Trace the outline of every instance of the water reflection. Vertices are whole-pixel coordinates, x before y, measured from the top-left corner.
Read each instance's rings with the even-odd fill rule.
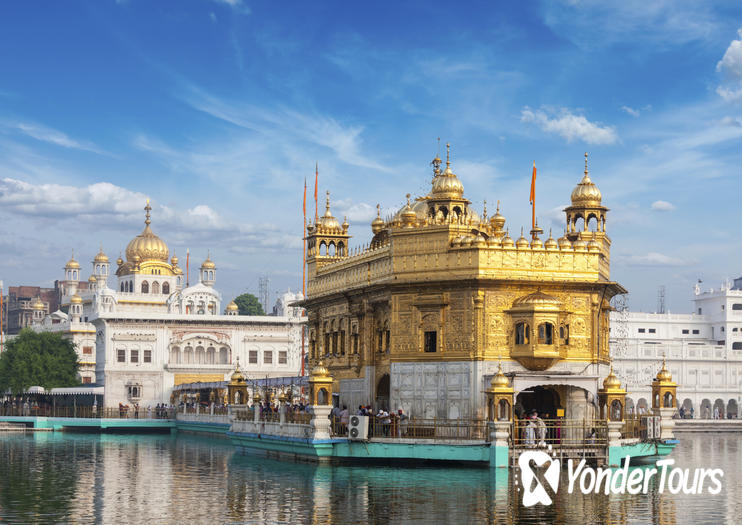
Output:
[[[596,495],[568,494],[565,476],[551,506],[524,507],[520,503],[521,494],[509,473],[501,470],[390,466],[326,466],[235,454],[228,441],[201,437],[158,435],[64,434],[56,433],[0,438],[0,453],[6,460],[0,463],[0,518],[8,523],[49,522],[106,523],[122,522],[191,523],[249,522],[254,523],[449,523],[476,522],[509,524],[526,523],[575,523],[592,522],[618,524],[734,523],[742,510],[738,450],[742,435],[684,435],[673,456],[682,468],[724,468],[723,491],[718,495],[673,495],[668,492],[660,494],[656,482],[650,483],[649,495]]]

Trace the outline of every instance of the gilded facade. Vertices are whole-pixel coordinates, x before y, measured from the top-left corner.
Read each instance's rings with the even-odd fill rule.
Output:
[[[610,280],[610,240],[606,234],[606,209],[602,204],[602,195],[588,174],[586,156],[584,176],[571,194],[571,205],[565,209],[566,228],[563,237],[542,239],[543,232],[536,225],[526,238],[522,229],[514,240],[498,207],[495,215],[478,214],[464,196],[464,185],[453,171],[448,151],[444,169],[438,156],[432,161],[433,176],[429,193],[411,200],[387,220],[379,212],[371,224],[373,238],[368,248],[349,250],[349,224],[333,217],[328,193],[325,213],[307,226],[308,295],[304,304],[308,313],[310,366],[322,360],[331,373],[343,404],[373,403],[393,409],[401,408],[417,417],[482,417],[486,406],[485,391],[500,362],[519,396],[515,409],[567,410],[567,417],[593,416],[597,405],[598,379],[608,373],[609,300],[624,289]]]

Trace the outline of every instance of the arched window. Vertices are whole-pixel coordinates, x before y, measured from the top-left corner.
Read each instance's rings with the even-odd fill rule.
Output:
[[[141,284],[141,293],[145,294],[148,293],[149,293],[149,285],[147,281],[143,281]]]
[[[153,282],[152,285],[152,293],[155,294],[159,294],[160,292],[160,286],[158,282]]]
[[[613,421],[621,421],[623,418],[623,408],[619,400],[613,400],[611,404],[610,411],[610,419]]]
[[[181,360],[180,350],[179,347],[175,346],[171,349],[170,356],[170,363],[175,364],[180,364]]]
[[[164,282],[162,286],[162,293],[164,294],[168,294],[169,296],[170,291],[170,287],[168,282]]]
[[[550,323],[543,323],[538,326],[538,344],[542,344],[549,345],[553,344],[553,325]]]
[[[674,406],[673,401],[673,396],[670,392],[666,392],[664,396],[663,402],[664,404],[664,408],[671,408]]]
[[[189,346],[185,347],[183,363],[188,364],[193,364],[194,361],[193,356],[193,348]]]
[[[336,248],[335,243],[331,241],[329,244],[328,249],[327,255],[330,256],[335,256],[336,254]]]
[[[228,362],[228,349],[225,347],[221,347],[219,353],[219,363],[222,364],[227,364]]]
[[[216,364],[216,351],[214,347],[208,347],[206,354],[206,364]]]
[[[203,347],[199,345],[196,349],[195,356],[195,363],[198,364],[204,364],[205,362],[205,351]]]
[[[565,324],[566,325],[561,325],[559,331],[559,336],[562,344],[569,344],[569,325]]]
[[[123,292],[124,292],[124,284],[122,281],[120,284],[120,291]]]
[[[515,332],[515,344],[520,345],[529,344],[530,336],[530,329],[528,324],[524,322],[516,323]]]

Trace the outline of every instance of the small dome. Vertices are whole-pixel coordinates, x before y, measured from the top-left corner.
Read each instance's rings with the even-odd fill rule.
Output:
[[[441,173],[437,173],[432,183],[432,196],[436,198],[462,198],[464,191],[463,185],[456,175],[451,169],[450,164],[450,145],[446,143],[447,151],[446,169]]]
[[[80,269],[80,264],[75,260],[74,255],[74,253],[70,260],[66,263],[65,268],[66,269]]]
[[[521,231],[521,235],[518,239],[515,244],[518,249],[523,249],[528,248],[529,244],[523,233],[523,228]]]
[[[177,265],[179,260],[177,256],[175,255],[174,254],[171,258],[171,265],[175,266]]]
[[[471,246],[474,239],[470,236],[466,235],[468,236],[464,236],[462,240],[462,246]]]
[[[600,251],[600,245],[596,240],[594,236],[593,239],[587,244],[588,251],[594,252],[592,251]]]
[[[71,304],[82,304],[82,299],[78,294],[74,294],[76,295],[71,296],[70,301]]]
[[[561,250],[571,250],[572,248],[572,244],[568,237],[567,238],[566,233],[565,231],[565,235],[559,238],[558,243]]]
[[[478,233],[473,243],[475,245],[479,247],[481,247],[486,246],[487,242],[483,235],[480,233]]]
[[[487,240],[487,245],[491,247],[498,247],[502,245],[501,241],[499,237],[492,235],[494,236],[490,236]]]
[[[95,263],[109,263],[109,259],[105,253],[103,251],[101,246],[99,253],[95,256],[95,257],[93,261]]]
[[[667,369],[666,366],[666,362],[664,358],[663,361],[663,365],[661,370],[660,371],[657,375],[657,380],[661,382],[670,382],[672,381],[672,377],[670,373]]]
[[[31,306],[32,309],[42,311],[40,310],[45,310],[45,306],[43,302],[37,297],[32,301]]]
[[[543,243],[540,238],[537,235],[531,242],[531,248],[535,249],[539,249],[543,247]]]
[[[319,225],[326,230],[340,230],[340,225],[335,217],[333,217],[330,208],[330,194],[328,190],[326,193],[326,210],[323,216],[319,218]]]
[[[92,275],[88,278],[88,282],[92,283],[97,282],[96,276]]]
[[[513,248],[514,246],[514,242],[512,238],[510,237],[508,232],[506,232],[506,234],[502,241],[502,244],[503,248]]]
[[[383,220],[380,215],[380,207],[381,206],[377,205],[377,214],[376,218],[372,221],[371,225],[373,234],[375,235],[383,229],[385,224]]]
[[[237,304],[233,301],[232,301],[227,305],[226,309],[228,312],[239,311],[239,308]]]
[[[585,153],[585,168],[584,175],[582,179],[572,192],[571,196],[572,206],[591,207],[601,206],[602,195],[600,191],[590,178],[588,173],[587,162],[587,153]]]
[[[558,244],[556,240],[553,237],[550,230],[550,234],[544,245],[547,250],[559,249],[558,248]]]
[[[502,371],[501,364],[499,364],[497,374],[492,378],[491,383],[491,387],[494,389],[500,389],[509,388],[510,384],[508,378],[504,375]]]
[[[587,244],[585,241],[578,237],[576,241],[573,244],[575,251],[587,251]]]
[[[245,382],[245,378],[241,371],[239,367],[239,363],[230,378],[230,382],[233,383],[241,383]]]
[[[201,268],[202,269],[214,269],[216,268],[215,264],[210,258],[210,256],[207,256],[207,259],[202,263]]]
[[[490,218],[490,223],[492,227],[495,231],[501,231],[505,224],[506,220],[504,216],[500,214],[499,209],[499,200],[498,202],[496,213],[493,217]]]
[[[312,369],[311,374],[312,378],[326,378],[330,377],[329,371],[324,365],[323,361],[319,361],[316,366]]]
[[[539,290],[528,295],[516,299],[513,303],[513,307],[525,307],[532,306],[561,308],[562,304],[558,298],[545,294]]]
[[[456,236],[452,241],[452,246],[457,247],[457,246],[461,246],[463,238],[459,235],[460,236]]]
[[[620,381],[613,371],[612,364],[608,375],[603,382],[603,387],[605,391],[611,389],[613,390],[620,389],[621,385]]]
[[[410,201],[410,194],[407,194],[407,204],[403,209],[401,214],[401,218],[403,223],[406,227],[413,227],[416,221],[417,215],[411,206]]]
[[[119,257],[116,262],[118,266],[124,265],[123,264],[124,262],[122,258],[120,257]]]

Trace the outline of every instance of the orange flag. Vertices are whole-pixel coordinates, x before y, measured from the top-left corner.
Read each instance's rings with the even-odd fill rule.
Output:
[[[305,178],[304,185],[303,204],[303,214],[305,222],[306,222],[306,189],[307,191],[306,176]]]
[[[535,201],[535,192],[536,176],[537,172],[534,160],[533,167],[532,178],[531,182],[530,193],[530,203],[533,205]]]

